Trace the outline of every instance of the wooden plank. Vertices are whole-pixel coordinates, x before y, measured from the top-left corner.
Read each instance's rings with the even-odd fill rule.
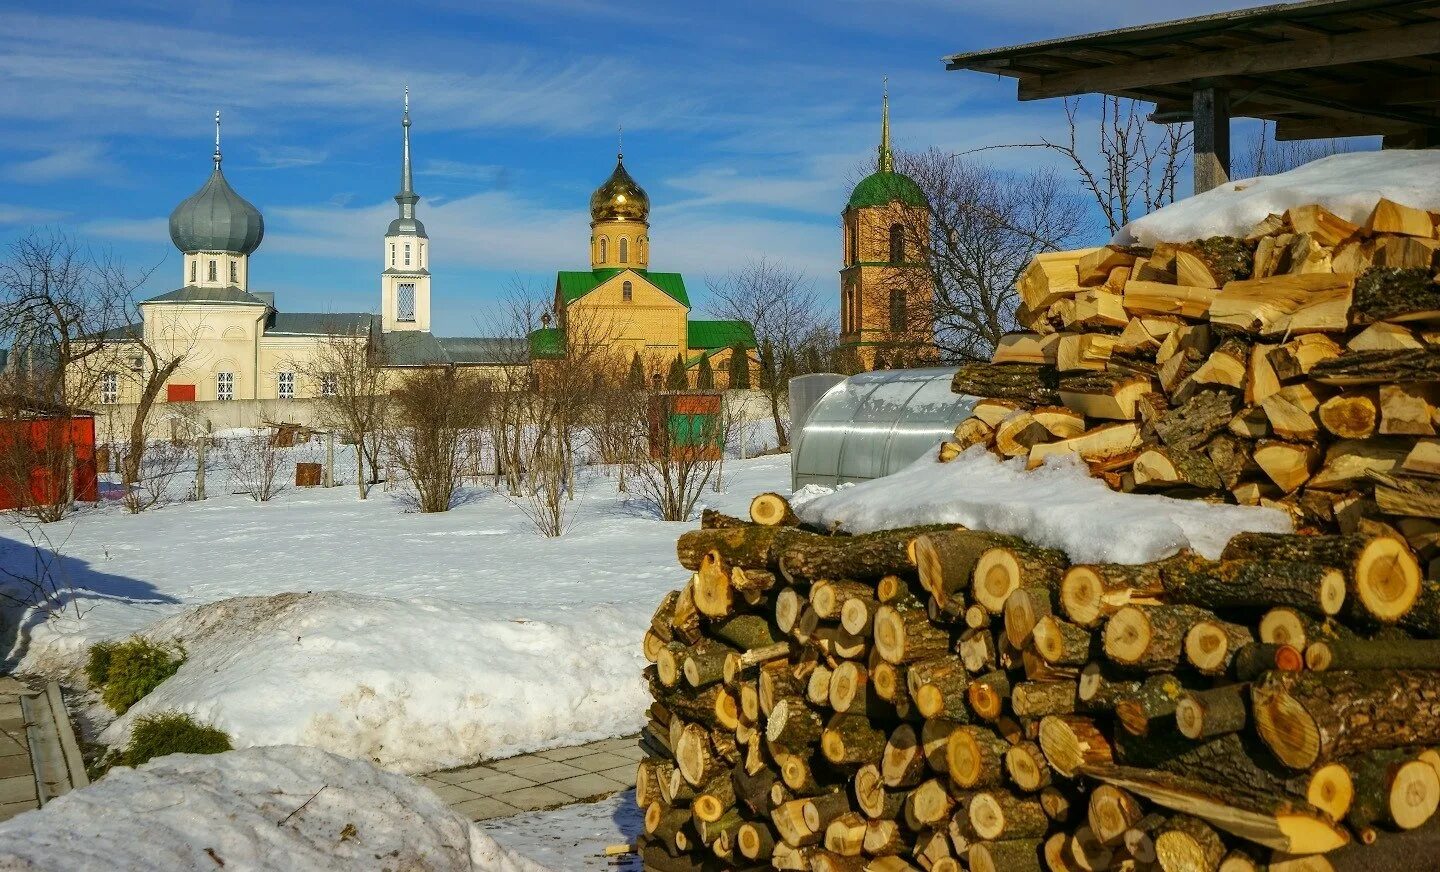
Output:
[[[1019,81],[1018,99],[1031,100],[1102,92],[1106,93],[1212,77],[1260,74],[1308,67],[1380,61],[1411,55],[1430,55],[1440,43],[1440,21],[1419,24],[1268,43],[1233,50],[1196,53],[1025,78]]]

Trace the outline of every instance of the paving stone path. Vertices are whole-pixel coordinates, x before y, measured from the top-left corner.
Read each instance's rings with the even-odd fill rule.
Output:
[[[636,765],[644,755],[638,745],[637,735],[502,759],[462,768],[417,776],[417,780],[435,792],[452,807],[476,821],[601,799],[634,786]]]

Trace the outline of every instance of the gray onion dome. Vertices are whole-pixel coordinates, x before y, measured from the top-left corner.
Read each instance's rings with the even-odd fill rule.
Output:
[[[233,190],[223,175],[217,153],[214,170],[205,184],[195,193],[178,205],[169,217],[169,230],[172,241],[181,252],[218,251],[249,255],[260,246],[264,233],[264,220],[258,209]]]

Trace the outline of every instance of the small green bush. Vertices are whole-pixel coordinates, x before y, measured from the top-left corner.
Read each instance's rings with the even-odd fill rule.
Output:
[[[117,714],[122,714],[161,683],[175,673],[184,661],[183,650],[175,653],[138,636],[122,642],[111,643],[107,651],[100,656],[105,664],[102,698]],[[101,670],[96,667],[96,659],[92,649],[91,670],[98,674]]]
[[[100,641],[91,646],[86,667],[86,676],[92,688],[100,689],[107,683],[112,655],[117,643],[113,641]]]
[[[230,738],[224,731],[199,723],[187,714],[176,712],[162,712],[138,717],[133,725],[129,744],[116,756],[115,765],[138,766],[155,758],[177,753],[212,754],[232,750]]]

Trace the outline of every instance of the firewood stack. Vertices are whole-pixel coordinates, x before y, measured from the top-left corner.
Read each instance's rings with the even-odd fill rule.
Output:
[[[1055,455],[1077,455],[1113,488],[1282,508],[1292,513],[1300,529],[1348,533],[1360,518],[1388,518],[1428,560],[1440,541],[1440,442],[1440,288],[1437,283],[1437,215],[1382,199],[1362,227],[1311,204],[1268,217],[1246,238],[1218,237],[1146,248],[1107,247],[1039,255],[1019,283],[1019,322],[1028,332],[1005,336],[991,363],[962,366],[953,390],[984,398],[940,451],[944,461],[979,443],[1006,457],[1026,457],[1032,467]]]
[[[1215,562],[1187,552],[1146,565],[1070,565],[1064,554],[1006,535],[937,526],[854,535],[826,534],[802,527],[782,497],[757,496],[748,522],[709,512],[676,545],[690,581],[664,598],[644,639],[652,695],[635,792],[645,823],[638,847],[647,869],[930,870],[1157,870],[1188,872],[1333,868],[1325,852],[1372,851],[1432,818],[1440,798],[1440,584],[1423,582],[1416,557],[1401,536],[1373,521],[1346,535],[1239,534]],[[1302,867],[1282,865],[1295,855],[1317,855]]]

